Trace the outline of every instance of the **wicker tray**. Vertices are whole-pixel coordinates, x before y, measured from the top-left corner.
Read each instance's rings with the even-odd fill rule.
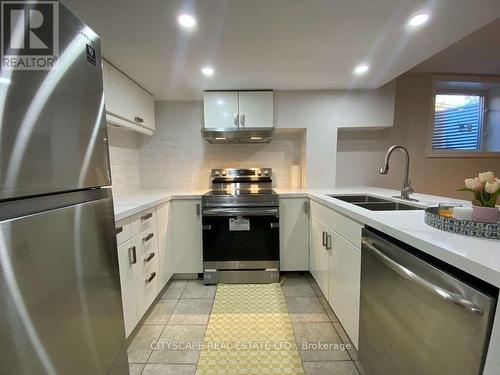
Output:
[[[441,230],[455,233],[470,236],[485,238],[489,239],[500,240],[500,223],[494,224],[481,223],[472,221],[445,217],[438,214],[438,207],[433,207],[425,209],[425,223],[431,226]]]

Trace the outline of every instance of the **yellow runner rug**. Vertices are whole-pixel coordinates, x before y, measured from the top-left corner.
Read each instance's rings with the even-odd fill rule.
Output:
[[[217,290],[197,368],[196,374],[200,375],[297,374],[305,374],[302,365],[295,343],[292,326],[290,322],[283,293],[279,284],[219,284]]]

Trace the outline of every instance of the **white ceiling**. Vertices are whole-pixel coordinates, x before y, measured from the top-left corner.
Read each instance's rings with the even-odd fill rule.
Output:
[[[412,72],[435,73],[479,74],[486,75],[500,75],[500,18],[499,18],[438,53],[412,69]]]
[[[102,37],[103,56],[151,92],[157,100],[176,99],[199,99],[203,89],[271,88],[281,90],[351,88],[376,88],[403,73],[453,43],[500,16],[500,0],[219,0],[62,0],[65,4]],[[406,23],[410,16],[421,11],[428,11],[433,15],[429,24],[416,30],[409,30]],[[194,14],[198,21],[197,29],[190,32],[179,29],[175,19],[181,11]],[[362,78],[355,78],[352,73],[353,66],[362,62],[368,62],[372,69]],[[204,65],[213,65],[216,74],[209,79],[201,75],[200,68]]]

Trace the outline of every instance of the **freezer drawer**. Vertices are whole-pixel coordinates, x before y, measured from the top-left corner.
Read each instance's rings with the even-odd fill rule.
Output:
[[[467,282],[461,281],[466,275],[433,259],[429,259],[409,248],[403,247],[368,230],[364,230],[362,247],[359,358],[366,375],[398,375],[402,374],[423,375],[476,375],[481,374],[490,334],[492,319],[496,299],[478,288],[487,287],[468,275]],[[435,266],[431,261],[437,262]]]
[[[111,373],[124,375],[128,373],[116,246],[112,199],[110,197],[0,221],[0,319],[0,373],[21,375],[46,374],[102,375]],[[63,202],[64,196],[55,196],[55,202]],[[36,204],[36,199],[26,200],[29,206]],[[40,198],[46,202],[49,198]],[[16,209],[23,205],[21,201]]]
[[[75,190],[91,187],[111,185],[109,167],[102,78],[100,40],[99,36],[86,26],[63,5],[59,3],[59,56],[57,69],[47,70],[15,70],[4,73],[11,79],[9,85],[0,91],[0,185],[0,200],[17,197]],[[87,45],[96,51],[96,64],[88,61],[86,53]]]

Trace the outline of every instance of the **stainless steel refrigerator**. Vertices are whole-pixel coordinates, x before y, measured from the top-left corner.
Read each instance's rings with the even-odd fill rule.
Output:
[[[86,374],[129,374],[127,359],[114,224],[114,218],[104,104],[99,37],[60,3],[59,8],[59,56],[57,69],[1,71],[0,93],[0,374]]]

